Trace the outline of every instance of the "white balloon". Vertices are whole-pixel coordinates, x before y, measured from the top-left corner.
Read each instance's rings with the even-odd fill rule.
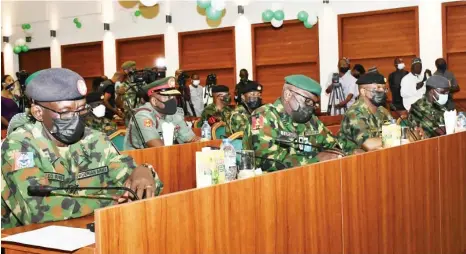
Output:
[[[20,38],[16,40],[15,45],[16,46],[21,46],[26,44],[26,42],[24,38]]]
[[[225,0],[212,0],[211,3],[212,8],[213,8],[218,11],[223,11],[225,9],[226,5],[226,4]]]
[[[273,27],[278,28],[282,26],[283,24],[283,20],[279,20],[281,21],[274,19],[272,19],[271,23]]]
[[[144,6],[151,7],[157,4],[158,2],[158,0],[140,0],[140,1]]]
[[[318,18],[317,15],[312,14],[310,15],[309,16],[307,22],[312,25],[314,25],[318,22]]]

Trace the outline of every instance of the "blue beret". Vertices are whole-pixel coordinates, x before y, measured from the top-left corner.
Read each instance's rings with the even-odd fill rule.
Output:
[[[78,74],[68,69],[58,68],[52,68],[40,71],[34,78],[32,78],[26,87],[26,95],[33,100],[41,102],[67,101],[83,99],[87,92],[87,86],[82,77]]]

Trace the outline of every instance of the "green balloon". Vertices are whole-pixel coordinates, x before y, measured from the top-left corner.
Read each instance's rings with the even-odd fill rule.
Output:
[[[284,19],[284,15],[285,15],[283,11],[284,10],[278,10],[274,12],[274,17],[275,19],[280,21]]]
[[[136,10],[134,14],[137,18],[138,17],[141,15],[141,11],[140,10]]]
[[[26,28],[28,31],[31,27],[31,25],[30,24],[26,24]]]
[[[262,18],[264,22],[270,22],[274,17],[274,12],[268,9],[269,10],[265,10],[262,14]]]
[[[211,5],[211,0],[197,0],[197,3],[200,8],[206,9],[210,7]]]
[[[26,45],[22,45],[24,46],[21,46],[21,51],[23,52],[27,52],[29,49],[30,48]]]
[[[79,22],[78,18],[74,18],[73,21],[75,23],[79,23]]]
[[[26,28],[26,24],[22,24],[22,29],[25,30]]]
[[[208,19],[216,21],[216,20],[220,19],[222,15],[222,11],[215,10],[212,6],[208,7],[206,11],[206,15]]]
[[[314,26],[306,21],[308,20],[304,21],[304,26],[309,29],[313,27]]]
[[[300,21],[304,22],[308,19],[309,15],[306,11],[301,11],[297,14],[299,15],[297,16]]]
[[[22,51],[22,47],[20,46],[15,46],[13,50],[15,54],[18,54]]]
[[[76,27],[79,28],[83,27],[82,26],[82,25],[79,21],[77,24],[76,22]]]

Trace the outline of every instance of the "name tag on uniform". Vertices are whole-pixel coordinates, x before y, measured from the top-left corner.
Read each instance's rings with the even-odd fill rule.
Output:
[[[45,172],[44,174],[46,179],[47,178],[49,180],[55,180],[57,181],[64,182],[65,178],[65,176],[61,174],[53,172]]]
[[[77,178],[79,180],[87,178],[92,177],[99,175],[108,173],[108,166],[103,166],[105,167],[101,167],[85,171],[81,172],[78,173]]]
[[[313,130],[311,131],[306,131],[306,133],[305,134],[309,136],[312,136],[320,134],[319,133],[319,131]]]
[[[280,135],[283,136],[292,138],[296,138],[297,136],[295,133],[283,131],[280,131]]]

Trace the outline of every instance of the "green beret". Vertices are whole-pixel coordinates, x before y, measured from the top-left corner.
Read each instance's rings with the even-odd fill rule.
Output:
[[[434,88],[449,88],[450,86],[450,81],[444,77],[443,76],[435,75],[433,76],[431,76],[426,82],[426,86]]]
[[[78,74],[68,69],[60,68],[52,68],[50,69],[46,69],[34,74],[35,76],[31,79],[26,87],[26,95],[33,100],[42,102],[69,101],[83,99],[87,92],[87,87],[83,78]]]
[[[360,77],[356,82],[356,84],[360,85],[375,84],[385,84],[386,82],[384,76],[382,75],[378,72],[368,72]]]
[[[262,85],[254,81],[248,81],[240,90],[239,92],[242,94],[249,93],[247,92],[257,91],[262,92],[263,88]]]
[[[121,67],[124,70],[126,70],[132,67],[136,66],[136,62],[134,61],[127,61],[123,63]]]
[[[26,79],[25,84],[26,85],[28,85],[32,79],[33,79],[38,75],[40,71],[38,71],[32,74]]]
[[[145,93],[150,96],[155,93],[157,93],[163,95],[180,95],[181,93],[176,89],[175,84],[175,78],[173,77],[165,77],[167,78],[160,79],[153,82],[149,84],[144,85],[142,88]]]
[[[299,74],[297,75],[292,75],[285,77],[285,80],[287,84],[294,86],[298,88],[312,93],[318,96],[320,96],[321,92],[321,88],[320,84],[309,77],[304,75]]]

